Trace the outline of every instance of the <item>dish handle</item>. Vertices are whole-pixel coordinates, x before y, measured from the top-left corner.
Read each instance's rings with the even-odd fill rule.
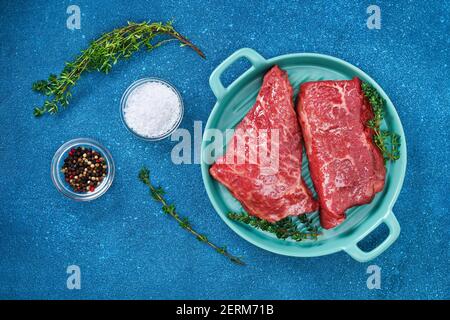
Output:
[[[210,77],[209,82],[211,89],[218,100],[219,100],[225,95],[227,88],[224,87],[220,79],[224,71],[228,68],[234,63],[241,58],[246,58],[252,64],[253,68],[259,68],[265,65],[266,60],[258,53],[252,49],[248,48],[243,48],[236,51],[227,58],[212,72]]]
[[[353,244],[348,247],[344,248],[344,251],[357,261],[362,262],[366,262],[371,260],[377,257],[393,244],[398,237],[401,229],[398,221],[392,211],[389,212],[380,222],[374,229],[382,223],[386,224],[389,230],[389,234],[385,240],[382,243],[372,250],[368,252],[363,251],[358,247],[358,243],[363,240],[365,236],[359,239]]]

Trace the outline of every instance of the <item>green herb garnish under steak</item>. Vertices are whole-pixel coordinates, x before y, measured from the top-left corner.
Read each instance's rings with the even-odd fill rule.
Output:
[[[298,242],[307,239],[311,239],[316,240],[320,233],[317,226],[313,225],[312,220],[305,215],[298,216],[299,221],[304,226],[296,224],[291,217],[287,217],[277,222],[272,223],[254,216],[243,213],[228,213],[228,217],[232,220],[247,224],[253,227],[276,235],[277,238],[284,240],[288,238]]]

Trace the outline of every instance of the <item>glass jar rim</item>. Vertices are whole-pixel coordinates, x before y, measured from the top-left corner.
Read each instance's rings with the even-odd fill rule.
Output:
[[[90,201],[98,198],[106,192],[112,184],[115,174],[115,165],[112,156],[107,148],[94,139],[88,138],[77,138],[69,141],[60,146],[53,156],[51,164],[51,175],[52,181],[58,191],[68,198],[79,201]],[[66,154],[73,148],[81,146],[90,147],[100,152],[106,161],[108,168],[108,172],[105,178],[97,188],[92,192],[78,193],[73,191],[66,183],[62,177],[61,168]]]
[[[183,118],[184,114],[184,105],[182,97],[180,93],[174,85],[165,80],[155,77],[146,77],[137,80],[132,83],[124,92],[121,98],[120,105],[120,114],[122,122],[128,131],[137,137],[143,140],[150,141],[158,141],[163,139],[171,135],[179,126]],[[143,136],[132,129],[125,120],[124,113],[125,106],[129,96],[135,89],[146,82],[154,82],[161,83],[165,85],[171,89],[177,95],[179,102],[180,111],[179,116],[177,120],[174,124],[172,128],[160,136],[152,137]]]

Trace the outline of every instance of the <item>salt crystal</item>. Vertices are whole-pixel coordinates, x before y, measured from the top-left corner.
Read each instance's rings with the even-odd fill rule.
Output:
[[[148,138],[160,138],[174,129],[179,123],[182,113],[181,99],[175,90],[165,83],[156,80],[144,82],[132,89],[128,96],[123,110],[124,120],[130,129],[139,135]]]

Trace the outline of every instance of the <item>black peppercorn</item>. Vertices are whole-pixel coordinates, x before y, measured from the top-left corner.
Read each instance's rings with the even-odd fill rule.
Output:
[[[65,180],[75,192],[91,192],[95,191],[95,188],[99,186],[107,174],[108,170],[106,162],[100,153],[89,148],[81,147],[73,148],[68,152],[68,156],[64,159],[64,163],[61,171],[64,175]]]

